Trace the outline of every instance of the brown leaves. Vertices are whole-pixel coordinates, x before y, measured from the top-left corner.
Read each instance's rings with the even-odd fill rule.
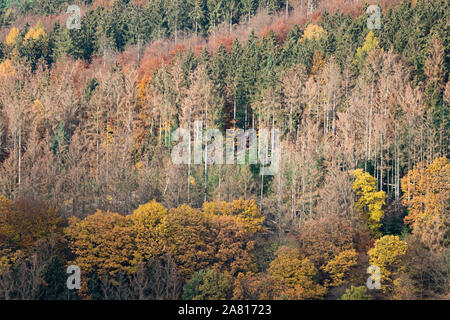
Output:
[[[317,266],[326,264],[338,252],[351,249],[353,245],[352,240],[354,230],[348,222],[335,215],[331,215],[320,219],[307,221],[299,232],[298,239],[300,243],[300,252],[311,259]]]
[[[27,200],[20,200],[12,201],[0,196],[0,245],[14,249],[28,249],[40,239],[48,238],[52,234],[60,233],[62,230],[62,220],[59,216],[57,210],[42,202]]]

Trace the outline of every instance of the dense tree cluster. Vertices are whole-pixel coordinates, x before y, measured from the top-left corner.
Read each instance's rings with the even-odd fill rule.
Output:
[[[447,0],[382,1],[382,29],[368,31],[366,5],[360,1],[282,1],[222,0],[74,1],[84,10],[80,29],[67,30],[64,19],[68,1],[12,0],[0,4],[0,299],[394,299],[432,298],[448,296],[450,172],[449,153],[450,102],[448,25],[450,4]],[[262,164],[174,164],[170,155],[176,143],[172,134],[179,127],[194,133],[217,127],[224,135],[244,130],[280,129],[279,167],[273,176],[260,175]],[[73,263],[82,269],[82,288],[78,291],[67,290],[65,269]],[[381,270],[381,290],[366,289],[367,266],[375,265]],[[199,147],[207,154],[206,140]],[[24,22],[25,14],[32,18],[30,24]]]

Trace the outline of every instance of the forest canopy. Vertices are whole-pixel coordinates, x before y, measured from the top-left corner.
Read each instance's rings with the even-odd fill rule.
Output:
[[[384,299],[448,299],[450,173],[448,132],[450,127],[449,40],[450,2],[446,0],[397,0],[393,1],[325,0],[114,0],[8,0],[0,2],[0,299],[239,299],[334,299],[351,300]],[[274,152],[274,144],[261,152],[262,131],[279,129],[278,164],[274,175],[263,175],[264,163],[210,164],[211,140],[231,136],[231,150],[244,145],[243,158],[249,160],[251,139],[237,135],[254,129],[259,155]],[[173,135],[178,128],[192,134],[187,153],[200,149],[200,160],[176,165],[170,156],[178,142]],[[73,264],[81,269],[81,289],[71,291],[66,286],[66,269]],[[380,6],[380,28],[369,28],[367,8],[374,4]],[[68,28],[69,4],[80,7],[80,28]],[[369,265],[380,272],[380,288],[366,288]],[[200,138],[194,133],[205,134],[216,129],[214,139]]]

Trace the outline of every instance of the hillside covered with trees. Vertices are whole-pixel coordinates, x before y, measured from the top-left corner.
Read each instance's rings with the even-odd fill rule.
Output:
[[[449,47],[450,1],[444,0],[74,0],[0,0],[0,299],[185,299],[189,300],[216,299],[338,299],[349,300],[388,299],[449,299],[450,170],[449,153],[450,112]],[[241,142],[234,137],[237,131],[254,129],[260,142],[263,130],[279,129],[278,166],[273,175],[262,175],[263,163],[208,164],[208,144],[219,139],[200,139],[201,163],[176,164],[171,155],[178,142],[173,133],[180,127],[190,133],[215,129],[226,137],[232,134],[232,149]],[[73,264],[81,268],[81,289],[68,290],[66,269]],[[367,7],[375,4],[381,8],[380,28],[369,28]],[[369,267],[380,271],[380,287],[366,287]],[[71,4],[80,8],[80,28],[69,28],[72,13],[67,10]],[[245,138],[246,160],[250,158],[250,139]]]

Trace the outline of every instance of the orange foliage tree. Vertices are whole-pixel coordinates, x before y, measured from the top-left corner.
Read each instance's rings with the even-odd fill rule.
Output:
[[[172,255],[178,267],[179,274],[187,278],[195,272],[207,266],[211,261],[213,253],[213,248],[210,244],[213,240],[212,235],[207,216],[198,209],[194,209],[186,205],[179,206],[181,207],[171,209],[165,219],[164,224],[164,237],[165,247],[168,253]]]
[[[402,178],[403,204],[409,208],[409,213],[405,218],[405,223],[410,224],[415,234],[431,249],[438,249],[448,246],[449,214],[450,192],[450,164],[446,157],[436,159],[428,166],[423,163],[418,165]]]
[[[76,257],[74,263],[79,266],[84,274],[94,271],[101,275],[109,275],[113,276],[119,272],[124,272],[131,273],[133,269],[132,263],[135,250],[134,236],[132,230],[129,219],[116,213],[104,212],[99,210],[94,214],[89,216],[82,220],[74,217],[69,220],[69,226],[64,230],[69,241],[69,245]]]
[[[253,233],[261,230],[264,218],[260,210],[254,199],[247,200],[239,199],[238,200],[234,200],[230,203],[217,201],[218,202],[205,202],[203,205],[203,212],[210,215],[228,216],[232,216],[238,221],[242,223],[244,228]]]
[[[215,251],[214,258],[214,267],[234,274],[241,272],[254,271],[256,267],[252,251],[255,245],[254,235],[262,229],[262,223],[264,219],[259,209],[254,200],[240,200],[235,200],[230,203],[222,202],[206,202],[203,206],[203,212],[210,218],[214,241],[213,246]]]
[[[120,271],[132,273],[139,264],[149,262],[156,258],[171,256],[176,264],[181,278],[187,280],[198,270],[211,266],[215,269],[232,274],[254,270],[255,266],[252,250],[254,246],[254,234],[261,229],[262,217],[254,201],[237,200],[232,203],[206,203],[203,211],[184,205],[169,210],[155,201],[139,206],[131,215],[127,216],[99,211],[83,220],[72,218],[66,231],[70,246],[76,256],[75,262],[86,272],[96,270],[100,274],[114,275]]]

